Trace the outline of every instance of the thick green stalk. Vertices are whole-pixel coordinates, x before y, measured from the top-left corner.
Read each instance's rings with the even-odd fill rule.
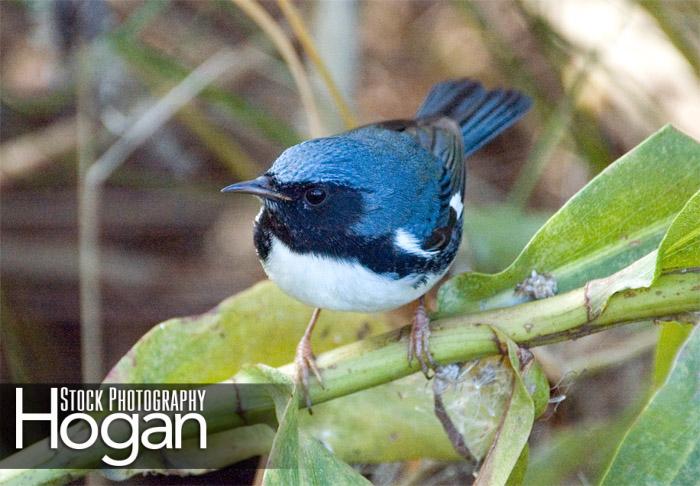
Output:
[[[521,346],[532,347],[581,337],[613,327],[643,320],[662,319],[700,311],[700,267],[686,271],[662,275],[650,289],[626,290],[615,295],[610,299],[606,308],[598,318],[589,321],[585,289],[581,288],[555,297],[510,307],[461,316],[439,319],[432,323],[431,350],[436,360],[441,363],[463,362],[499,353],[499,347],[490,326],[497,326]],[[418,371],[419,365],[414,361],[410,366],[407,360],[407,345],[409,326],[398,330],[341,347],[320,355],[317,360],[324,379],[324,389],[316,383],[311,385],[310,394],[314,403],[319,403],[398,379]],[[237,396],[229,402],[217,404],[207,412],[208,432],[212,433],[271,420],[274,408],[272,400],[262,387],[236,387]],[[0,484],[30,484],[32,479],[40,477],[42,481],[61,481],[70,474],[76,474],[75,470],[24,470],[11,473],[0,470]],[[38,463],[55,467],[65,465],[43,443],[38,443],[17,454],[35,454]],[[72,464],[86,464],[100,457],[106,451],[86,450],[80,458],[72,457]],[[233,377],[237,383],[246,383],[250,377],[244,371]],[[292,376],[294,369],[292,364],[280,368],[284,372]]]
[[[551,298],[510,307],[437,320],[432,323],[430,340],[432,354],[437,361],[444,364],[471,360],[498,353],[498,346],[489,326],[497,326],[521,346],[532,347],[582,337],[614,326],[686,313],[700,311],[700,268],[689,272],[663,275],[650,289],[628,290],[615,295],[609,300],[606,310],[596,319],[588,320],[585,290],[582,288]],[[418,371],[419,365],[414,361],[410,366],[406,360],[408,326],[396,331],[357,342],[320,355],[317,361],[324,379],[324,389],[314,382],[310,388],[312,402],[318,403],[397,379]],[[285,365],[281,370],[292,375],[293,365]]]

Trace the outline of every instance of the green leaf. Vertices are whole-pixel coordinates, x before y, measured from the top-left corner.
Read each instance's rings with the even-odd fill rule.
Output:
[[[696,326],[681,350],[666,381],[656,392],[624,438],[603,480],[603,485],[632,484],[696,484],[700,473],[700,392],[700,329]]]
[[[673,270],[700,266],[700,190],[691,197],[681,211],[673,221],[666,234],[660,246],[661,264],[659,270]]]
[[[299,430],[299,402],[298,391],[289,378],[274,368],[261,365],[254,369],[263,376],[264,380],[278,385],[269,388],[274,401],[279,424],[263,478],[263,485],[268,486],[323,485],[327,484],[364,485],[370,484],[366,479],[348,465],[338,459],[318,441]]]
[[[669,271],[700,266],[700,191],[698,191],[687,203],[671,224],[660,246],[659,252],[660,256],[656,271],[657,275],[664,271]],[[653,376],[653,385],[655,389],[662,385],[666,379],[678,351],[692,330],[691,322],[667,322],[662,324],[655,355],[655,366]]]
[[[470,273],[457,276],[446,283],[439,291],[439,314],[451,314],[512,305],[520,301],[512,289],[533,271],[552,274],[557,281],[560,293],[583,286],[587,281],[609,276],[657,248],[672,220],[690,198],[700,187],[700,144],[668,125],[603,171],[570,200],[541,228],[516,260],[503,272],[493,275]]]
[[[549,403],[550,397],[550,384],[544,371],[540,363],[533,359],[531,362],[526,365],[521,374],[525,386],[533,401],[535,419],[539,417],[545,413]]]
[[[698,191],[687,202],[671,223],[658,249],[653,251],[609,277],[593,280],[586,284],[586,303],[589,319],[597,318],[605,307],[610,296],[623,290],[649,287],[662,272],[690,268],[700,265],[700,191]]]
[[[265,281],[227,299],[210,311],[198,316],[172,319],[158,325],[141,338],[115,366],[107,377],[107,382],[138,383],[213,383],[229,379],[245,364],[264,363],[271,366],[278,366],[292,361],[298,341],[302,336],[313,310],[287,296],[272,283]],[[391,329],[388,318],[379,314],[364,314],[323,311],[313,336],[314,351],[318,353],[358,339],[367,335],[385,332]]]
[[[529,448],[526,443],[506,483],[507,486],[519,486],[523,483],[526,472],[528,467],[529,453]]]
[[[655,362],[653,374],[653,388],[657,389],[665,382],[671,369],[676,356],[681,347],[685,342],[693,328],[692,324],[673,321],[663,323],[661,327],[655,353]]]
[[[520,362],[517,355],[517,345],[507,336],[498,329],[493,328],[499,341],[507,346],[509,362],[514,374],[514,381],[512,394],[495,439],[474,483],[475,486],[489,486],[506,484],[520,459],[531,431],[534,420],[534,404],[520,373]]]

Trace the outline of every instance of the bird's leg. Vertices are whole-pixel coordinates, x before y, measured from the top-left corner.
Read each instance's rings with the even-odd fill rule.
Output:
[[[311,342],[310,338],[321,311],[321,308],[316,308],[313,312],[309,323],[302,338],[297,346],[295,359],[296,373],[296,383],[300,386],[308,409],[311,411],[311,402],[308,390],[308,385],[309,369],[313,372],[322,387],[323,383],[319,370],[316,365],[315,358],[312,351]]]
[[[415,312],[409,340],[408,355],[409,364],[412,362],[414,357],[417,359],[426,378],[429,378],[429,368],[435,368],[436,364],[430,352],[429,345],[430,329],[429,325],[430,321],[425,308],[425,299],[422,295],[418,300],[418,306]]]

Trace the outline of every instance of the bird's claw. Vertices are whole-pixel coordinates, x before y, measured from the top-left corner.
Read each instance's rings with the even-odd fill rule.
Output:
[[[305,337],[299,343],[297,347],[295,359],[296,375],[296,383],[301,389],[307,407],[310,413],[312,404],[309,393],[309,370],[311,370],[317,379],[323,389],[323,381],[314,356],[312,350],[310,340]]]
[[[430,320],[425,309],[423,302],[421,301],[415,313],[409,340],[408,353],[408,361],[410,365],[415,357],[418,361],[424,375],[429,379],[429,368],[434,369],[437,365],[430,351],[429,339],[430,337]]]

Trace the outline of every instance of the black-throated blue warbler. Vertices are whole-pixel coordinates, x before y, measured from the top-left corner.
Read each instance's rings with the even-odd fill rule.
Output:
[[[308,377],[310,369],[322,382],[311,348],[310,337],[321,309],[370,312],[390,310],[419,299],[409,341],[408,360],[416,356],[425,374],[433,363],[429,350],[429,321],[424,304],[424,295],[445,275],[457,252],[461,240],[466,169],[465,159],[514,123],[529,109],[531,102],[527,96],[512,90],[487,90],[478,82],[468,79],[440,82],[432,88],[414,119],[385,121],[360,127],[334,136],[309,140],[285,150],[265,174],[253,180],[228,186],[222,191],[254,194],[262,200],[262,208],[255,221],[254,240],[260,260],[267,274],[285,292],[316,309],[296,350],[297,381],[302,387],[308,406]]]

